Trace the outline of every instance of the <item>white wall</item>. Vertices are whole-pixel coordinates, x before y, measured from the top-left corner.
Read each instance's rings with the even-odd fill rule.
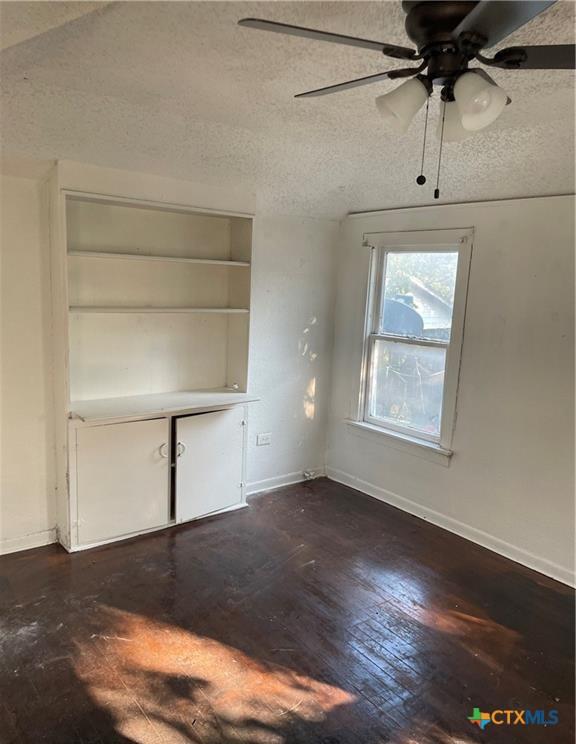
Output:
[[[250,388],[263,399],[253,407],[249,428],[248,491],[297,480],[304,469],[321,470],[324,465],[326,422],[332,372],[332,399],[328,454],[328,474],[565,581],[571,580],[573,549],[572,419],[573,323],[573,202],[568,196],[494,203],[421,208],[350,218],[336,256],[337,222],[260,214],[255,222],[250,377]],[[356,436],[342,420],[349,416],[361,338],[366,264],[360,247],[362,231],[471,227],[475,232],[453,460],[448,468],[370,438]],[[45,223],[41,222],[38,180],[2,176],[1,246],[0,553],[52,540],[55,521],[48,297],[49,282]],[[137,184],[143,198],[151,198],[157,189],[186,201],[189,187],[181,182],[94,168],[94,179],[104,191],[111,180],[127,191]],[[229,209],[246,209],[246,197],[222,197],[210,191],[209,204]],[[333,273],[338,267],[334,358],[332,353]],[[272,445],[256,447],[257,432],[271,432]],[[81,183],[80,169],[71,166],[70,173]]]
[[[574,200],[570,197],[544,198],[399,210],[349,218],[346,222],[338,262],[334,371],[327,468],[330,476],[438,524],[561,580],[574,581],[574,488],[572,462],[574,454],[573,401],[574,315]],[[343,421],[354,414],[353,390],[359,372],[368,251],[361,247],[363,232],[463,228],[475,228],[452,461],[448,467],[386,443],[382,437],[359,434]]]
[[[49,333],[48,258],[42,233],[38,181],[2,176],[0,182],[0,274],[1,282],[0,367],[1,371],[0,408],[0,552],[46,543],[54,540],[55,512],[53,470],[50,363],[49,358]]]
[[[339,225],[336,221],[318,220],[306,218],[263,216],[255,220],[252,286],[251,353],[249,369],[249,390],[262,397],[262,402],[253,404],[249,423],[248,492],[301,480],[303,470],[324,471],[325,441],[331,368],[335,255]],[[272,433],[272,445],[256,446],[257,432]]]

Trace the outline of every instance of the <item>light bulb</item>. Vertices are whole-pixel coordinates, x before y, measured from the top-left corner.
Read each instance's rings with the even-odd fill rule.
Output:
[[[428,98],[429,93],[425,84],[417,78],[412,78],[399,86],[394,90],[377,98],[375,102],[378,110],[385,121],[393,130],[399,133],[406,132],[417,111],[422,107]]]
[[[459,77],[454,87],[454,96],[461,118],[462,127],[467,130],[474,131],[482,129],[490,125],[499,117],[507,103],[507,94],[498,86],[491,83],[480,75],[473,72],[467,72]]]

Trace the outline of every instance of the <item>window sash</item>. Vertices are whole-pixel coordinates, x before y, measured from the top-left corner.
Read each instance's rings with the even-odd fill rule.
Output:
[[[370,267],[367,287],[363,359],[360,381],[357,419],[377,427],[383,431],[437,444],[446,449],[450,448],[456,413],[456,398],[460,367],[462,342],[471,255],[473,228],[457,230],[438,230],[401,233],[364,233],[363,245],[371,249]],[[426,339],[380,332],[387,253],[412,252],[458,252],[458,261],[450,340]],[[432,347],[445,348],[445,373],[439,435],[432,435],[412,427],[396,424],[388,420],[371,416],[369,409],[373,349],[377,340]]]
[[[370,339],[388,341],[398,343],[410,344],[420,346],[435,347],[448,348],[450,344],[449,340],[439,339],[433,339],[423,338],[416,336],[407,336],[395,334],[374,332],[370,334]]]
[[[363,421],[383,429],[390,430],[423,440],[440,444],[444,413],[444,401],[441,409],[440,434],[431,434],[420,429],[406,424],[396,423],[388,419],[372,416],[370,411],[371,401],[371,371],[375,345],[378,340],[392,341],[401,345],[416,345],[447,348],[448,344],[444,342],[440,343],[436,342],[423,344],[413,339],[389,335],[375,334],[370,334],[367,366],[368,370],[364,400],[364,412]],[[446,386],[444,382],[443,391],[443,398]]]

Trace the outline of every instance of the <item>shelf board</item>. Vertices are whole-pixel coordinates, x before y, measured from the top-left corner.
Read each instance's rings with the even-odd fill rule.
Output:
[[[69,418],[81,422],[89,422],[111,420],[136,420],[158,415],[177,414],[215,410],[259,400],[255,395],[225,389],[174,392],[91,400],[71,402]]]
[[[210,308],[188,307],[133,307],[111,306],[70,306],[69,310],[71,313],[94,314],[185,314],[189,313],[208,314],[248,314],[250,310],[243,308]]]
[[[68,257],[77,257],[99,259],[114,259],[144,261],[176,262],[181,263],[233,267],[250,267],[250,262],[215,259],[207,259],[173,256],[165,256],[145,254],[139,254],[112,252],[96,251],[84,251],[72,250],[68,252]]]

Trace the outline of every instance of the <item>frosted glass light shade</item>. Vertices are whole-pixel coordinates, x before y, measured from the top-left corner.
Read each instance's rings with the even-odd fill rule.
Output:
[[[443,139],[446,142],[455,142],[460,141],[472,135],[472,131],[465,129],[462,125],[461,114],[455,101],[445,103],[445,115]],[[437,135],[440,139],[442,132],[442,109],[438,120]]]
[[[495,121],[503,111],[507,101],[507,94],[498,86],[492,84],[479,75],[473,72],[467,72],[460,76],[456,82],[454,89],[454,97],[460,113],[462,125],[465,130],[475,131],[485,128]]]
[[[376,106],[382,117],[390,128],[399,133],[405,133],[418,110],[423,106],[428,97],[428,91],[426,87],[420,80],[413,78],[403,83],[392,91],[375,99]]]

